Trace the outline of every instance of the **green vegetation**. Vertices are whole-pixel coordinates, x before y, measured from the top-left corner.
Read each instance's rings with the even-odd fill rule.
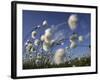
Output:
[[[37,69],[50,68],[55,68],[68,67],[80,67],[87,66],[91,66],[91,58],[89,57],[82,57],[80,58],[76,58],[69,61],[67,61],[58,65],[53,63],[49,63],[51,62],[47,59],[43,58],[42,57],[39,61],[41,62],[36,63],[36,59],[33,59],[23,62],[23,69]]]

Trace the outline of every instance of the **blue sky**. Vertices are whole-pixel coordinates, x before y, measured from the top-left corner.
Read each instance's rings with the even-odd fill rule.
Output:
[[[55,33],[59,31],[62,31],[66,37],[70,37],[66,35],[70,34],[69,35],[73,34],[72,33],[72,29],[71,31],[70,29],[67,22],[70,15],[72,14],[76,14],[78,17],[78,23],[77,27],[74,32],[77,32],[78,35],[81,35],[85,37],[89,34],[90,34],[91,30],[90,32],[91,24],[90,26],[91,22],[90,24],[91,19],[91,15],[86,13],[87,14],[83,13],[75,13],[71,12],[73,13],[63,12],[55,12],[39,11],[35,11],[23,10],[23,45],[24,47],[24,43],[29,39],[31,39],[31,32],[34,31],[34,27],[36,27],[38,25],[42,25],[42,22],[45,20],[47,20],[49,27],[51,27],[51,25],[54,25],[55,28],[55,25],[62,23],[66,23],[58,27],[56,32]],[[74,56],[78,56],[87,55],[88,51],[89,53],[89,48],[86,47],[90,44],[90,36],[86,38],[86,40],[85,38],[83,42],[79,44],[79,43],[76,44],[80,45],[75,49],[72,50],[72,52]],[[39,38],[41,34],[43,34],[45,29],[40,28],[42,29],[36,31],[38,32],[37,38]],[[60,46],[56,48],[63,47],[63,48],[67,46],[68,46],[69,42],[69,39],[67,39],[64,44],[63,46]]]

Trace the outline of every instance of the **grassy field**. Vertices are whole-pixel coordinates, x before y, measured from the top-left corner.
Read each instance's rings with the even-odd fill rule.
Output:
[[[68,67],[80,67],[87,66],[91,66],[91,58],[89,57],[82,57],[78,59],[78,58],[73,59],[69,61],[67,61],[58,65],[53,63],[49,63],[51,62],[48,60],[45,61],[45,59],[41,59],[41,62],[37,64],[36,62],[35,64],[36,59],[32,59],[24,62],[23,60],[23,69],[37,69],[50,68],[55,68]]]

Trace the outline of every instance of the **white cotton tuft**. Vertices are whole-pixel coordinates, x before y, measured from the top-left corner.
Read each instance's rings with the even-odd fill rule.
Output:
[[[60,64],[64,62],[64,58],[65,50],[62,48],[61,48],[57,50],[55,54],[54,59],[55,64],[59,65]]]
[[[79,42],[83,42],[84,38],[83,40],[83,36],[79,36],[78,38]]]
[[[41,65],[41,60],[37,59],[36,58],[35,63],[37,66]]]
[[[70,36],[70,42],[76,41],[78,39],[78,35],[76,34],[74,34]]]
[[[44,41],[43,46],[43,50],[45,51],[49,51],[50,47],[51,47],[51,43],[45,43]]]
[[[43,26],[47,26],[48,24],[46,20],[44,20],[42,24]]]
[[[78,19],[76,14],[72,14],[69,18],[68,20],[68,24],[71,30],[75,30],[76,28]]]
[[[25,42],[25,46],[29,45],[28,44],[28,42]]]
[[[51,46],[55,41],[56,40],[51,40]]]
[[[48,44],[49,43],[51,42],[51,38],[46,36],[45,35],[44,42]]]
[[[41,41],[44,41],[45,37],[45,35],[42,35],[41,37]]]
[[[37,38],[34,42],[34,45],[37,46],[41,43],[40,42]]]
[[[76,48],[77,46],[76,42],[74,41],[72,42],[71,42],[70,46],[71,50],[72,48]]]
[[[48,51],[50,48],[52,44],[52,32],[51,28],[49,28],[45,30],[45,34],[42,36],[41,37],[43,41],[44,41],[43,46],[44,51]]]
[[[52,38],[51,40],[52,36],[52,32],[50,28],[46,29],[45,32],[44,37],[45,35],[44,40],[44,42],[47,43],[51,42]]]
[[[45,36],[51,36],[52,35],[52,31],[51,28],[49,28],[45,30]]]
[[[30,53],[32,53],[35,49],[32,44],[33,43],[28,43],[28,45],[26,47],[26,51]]]
[[[33,31],[31,35],[32,38],[35,39],[37,32],[35,31]]]
[[[36,27],[40,28],[42,26],[39,25]]]

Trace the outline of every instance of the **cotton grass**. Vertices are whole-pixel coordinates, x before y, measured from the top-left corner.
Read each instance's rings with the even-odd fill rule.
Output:
[[[64,58],[65,50],[62,48],[61,48],[57,50],[54,56],[54,60],[55,64],[59,65],[60,64],[64,62]]]
[[[70,15],[68,20],[68,24],[71,30],[75,30],[76,28],[78,19],[76,14],[71,14],[73,15]]]

